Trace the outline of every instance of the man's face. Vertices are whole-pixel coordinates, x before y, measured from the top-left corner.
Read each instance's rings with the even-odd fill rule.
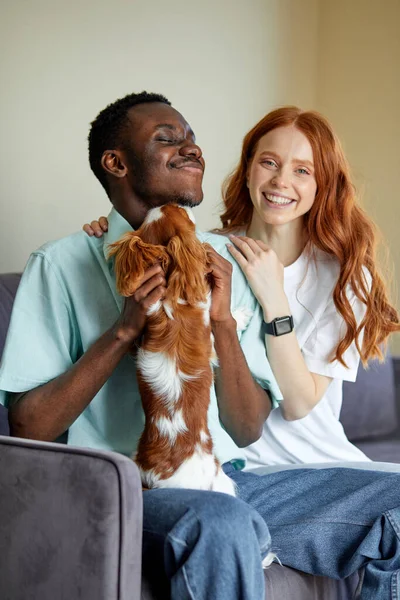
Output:
[[[137,220],[138,211],[144,215],[151,208],[174,202],[188,206],[196,206],[203,200],[202,182],[205,165],[201,150],[195,143],[194,133],[181,114],[171,107],[162,103],[149,103],[136,106],[129,111],[129,127],[125,133],[124,145],[121,154],[127,168],[126,175],[130,192],[114,203],[116,208],[132,225]]]

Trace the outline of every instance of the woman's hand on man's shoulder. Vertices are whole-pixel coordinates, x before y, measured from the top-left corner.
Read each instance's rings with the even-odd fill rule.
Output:
[[[84,224],[82,228],[85,233],[90,237],[94,236],[99,238],[103,236],[104,232],[108,232],[108,221],[106,217],[100,216],[98,220],[93,220],[89,225],[88,223]]]

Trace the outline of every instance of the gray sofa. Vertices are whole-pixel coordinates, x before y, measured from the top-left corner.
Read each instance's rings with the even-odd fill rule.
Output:
[[[7,412],[0,405],[0,599],[5,600],[72,600],[168,600],[168,591],[156,591],[159,579],[158,572],[150,572],[141,577],[141,551],[142,493],[139,475],[134,463],[119,454],[25,440],[8,437]],[[389,358],[384,365],[373,364],[367,372],[360,368],[357,384],[345,384],[343,409],[341,419],[348,436],[372,459],[400,463],[400,424],[399,416],[400,394],[400,361]],[[358,582],[357,574],[343,581],[309,575],[275,564],[265,571],[266,600],[346,600],[352,598]],[[2,351],[13,300],[20,276],[16,274],[0,275],[0,356]]]

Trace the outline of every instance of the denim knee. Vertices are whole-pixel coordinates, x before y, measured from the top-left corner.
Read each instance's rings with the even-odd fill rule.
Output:
[[[269,551],[270,538],[268,529],[260,515],[244,502],[226,494],[214,492],[204,492],[191,497],[179,519],[168,533],[164,547],[164,562],[166,575],[171,583],[171,597],[188,600],[211,598],[216,600],[230,598],[242,598],[246,600],[259,600],[265,596],[265,585],[262,564],[262,560]]]
[[[210,538],[215,547],[225,547],[229,544],[232,548],[236,546],[253,545],[262,556],[271,548],[271,537],[267,526],[259,513],[240,499],[221,493],[211,492],[204,495],[203,501],[198,501],[192,504],[185,519],[180,522],[171,534],[175,537],[184,537],[191,532],[190,537],[194,534],[196,538],[201,535]]]

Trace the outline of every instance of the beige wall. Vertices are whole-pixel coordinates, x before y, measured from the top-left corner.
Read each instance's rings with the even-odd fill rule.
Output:
[[[0,97],[2,121],[0,136],[0,201],[1,205],[0,272],[22,268],[30,252],[44,242],[73,232],[85,222],[109,210],[108,200],[88,168],[86,139],[89,123],[106,104],[127,93],[144,89],[164,93],[192,124],[206,157],[205,200],[197,212],[198,222],[204,229],[216,225],[221,182],[238,157],[242,137],[258,118],[278,104],[291,102],[312,105],[315,97],[317,22],[317,0],[212,0],[204,0],[196,4],[181,0],[112,0],[72,0],[65,2],[58,0],[12,0],[2,12],[0,20],[0,51],[2,91]],[[310,31],[304,42],[299,24]],[[309,75],[304,79],[301,71],[306,62]]]
[[[318,79],[317,90],[317,106],[332,122],[341,139],[350,162],[357,185],[362,193],[364,207],[377,223],[389,248],[395,267],[395,282],[400,279],[400,190],[399,186],[400,160],[400,0],[334,0],[321,0],[320,6]],[[393,339],[393,349],[400,355],[400,335]]]
[[[203,0],[198,5],[182,0],[83,0],[34,0],[12,0],[0,14],[0,63],[2,87],[0,98],[0,207],[1,211],[0,272],[22,269],[30,252],[45,241],[66,235],[109,209],[108,200],[88,168],[86,139],[89,123],[106,104],[127,93],[144,89],[165,93],[190,122],[206,157],[205,200],[196,215],[201,228],[216,226],[222,179],[236,163],[243,134],[268,110],[282,104],[297,104],[306,108],[318,108],[330,118],[343,142],[359,186],[365,190],[365,206],[381,227],[396,264],[397,279],[400,274],[400,203],[398,192],[400,122],[398,111],[400,104],[399,66],[400,62],[400,0],[271,0]],[[400,354],[400,341],[394,344]]]

